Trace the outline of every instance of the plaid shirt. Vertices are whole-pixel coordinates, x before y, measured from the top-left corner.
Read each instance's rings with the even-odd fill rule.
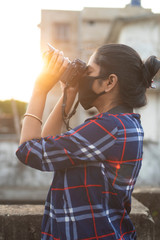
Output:
[[[87,120],[81,125],[59,136],[55,137],[51,136],[39,140],[33,139],[22,144],[17,151],[18,158],[25,164],[42,171],[54,171],[54,177],[46,201],[44,214],[42,222],[42,240],[113,240],[136,240],[136,235],[135,230],[129,216],[131,208],[131,195],[141,166],[143,142],[143,130],[140,123],[140,117],[138,114],[130,113],[125,114],[121,113],[117,114],[108,113],[99,114],[94,117]]]

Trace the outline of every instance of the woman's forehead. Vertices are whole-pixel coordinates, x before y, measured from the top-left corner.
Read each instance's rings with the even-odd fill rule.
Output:
[[[93,63],[96,63],[94,62],[95,58],[95,53],[93,53],[89,59],[88,64],[88,65],[92,66]]]
[[[100,71],[100,66],[95,63],[95,53],[93,53],[90,58],[87,65],[87,68],[89,72],[95,75],[98,75]]]

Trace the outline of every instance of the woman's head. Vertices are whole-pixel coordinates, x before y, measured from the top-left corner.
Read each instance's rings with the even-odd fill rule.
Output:
[[[99,75],[108,77],[113,74],[117,76],[120,94],[121,100],[123,104],[133,108],[141,107],[146,104],[146,97],[145,93],[147,88],[151,86],[153,78],[159,69],[160,67],[160,61],[154,56],[149,57],[146,62],[143,62],[138,54],[135,50],[128,46],[121,44],[107,44],[97,49],[94,55],[94,61],[100,68]]]

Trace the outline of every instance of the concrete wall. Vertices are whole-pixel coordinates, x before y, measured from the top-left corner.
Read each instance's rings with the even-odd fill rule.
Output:
[[[118,43],[121,43],[126,44],[134,48],[141,55],[142,59],[145,59],[152,55],[160,56],[160,43],[159,45],[160,39],[160,27],[158,23],[159,21],[153,17],[153,19],[150,18],[145,20],[140,20],[136,22],[131,22],[123,27],[120,34],[118,39]]]
[[[146,140],[144,141],[149,141],[154,143],[160,146],[160,130],[159,126],[160,120],[160,90],[149,90],[147,93],[147,105],[144,107],[140,109],[137,109],[137,113],[138,111],[141,115],[141,119],[143,126],[145,134],[144,139]]]
[[[57,48],[63,50],[66,56],[72,59],[79,55],[79,26],[80,12],[76,11],[62,11],[54,10],[56,11],[50,10],[42,10],[41,15],[41,21],[40,25],[41,31],[41,48],[42,52],[46,50],[48,48],[47,45],[48,42]],[[65,27],[66,23],[68,25],[68,29],[66,29],[68,36],[64,37],[64,39],[59,36],[58,37],[57,27]]]
[[[1,139],[0,144],[0,162],[1,166],[0,177],[0,189],[2,188],[7,190],[7,188],[13,188],[19,187],[23,189],[23,188],[28,187],[46,187],[46,185],[48,189],[52,179],[53,173],[49,173],[38,171],[29,167],[27,167],[21,163],[20,163],[18,159],[16,158],[15,153],[18,147],[18,142],[14,141],[15,140],[9,141],[2,141]],[[0,201],[2,196],[2,192],[0,190]]]
[[[41,225],[42,215],[43,217],[44,206],[40,205],[1,205],[0,210],[0,240],[40,240]],[[143,205],[139,202],[133,198],[133,205],[131,214],[131,218],[136,229],[139,240],[154,240],[154,222],[150,215],[149,210]]]
[[[133,195],[134,197],[148,208],[153,219],[155,223],[155,240],[159,240],[160,232],[160,197],[160,188],[138,188],[134,190]]]

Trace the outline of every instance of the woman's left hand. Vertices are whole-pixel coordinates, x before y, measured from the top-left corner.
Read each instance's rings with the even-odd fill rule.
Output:
[[[38,77],[35,83],[35,88],[41,91],[46,94],[50,91],[53,86],[58,82],[61,76],[66,69],[69,63],[69,59],[64,57],[64,53],[58,50],[53,51],[55,52],[46,52],[44,55],[44,65],[43,69],[41,73]]]

